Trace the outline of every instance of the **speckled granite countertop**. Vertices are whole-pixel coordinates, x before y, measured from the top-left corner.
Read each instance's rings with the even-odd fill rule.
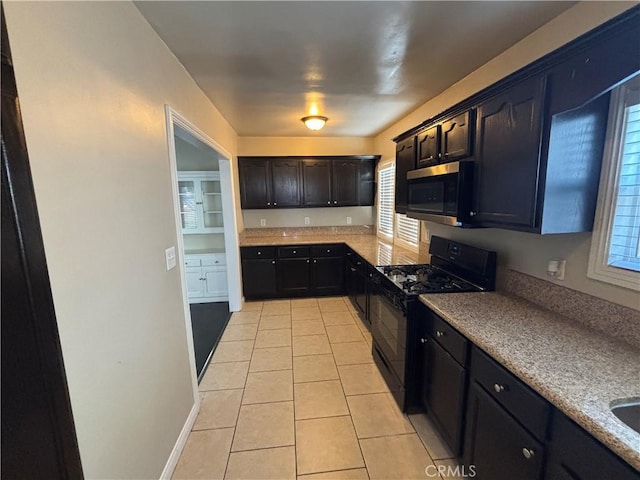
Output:
[[[518,297],[498,292],[482,293],[462,293],[447,295],[421,295],[420,300],[569,417],[640,471],[640,435],[617,419],[610,411],[610,404],[613,400],[640,397],[640,351],[634,347],[600,333]]]
[[[345,243],[371,264],[378,265],[429,263],[429,254],[419,253],[385,242],[375,235],[371,234],[336,234],[273,236],[246,236],[240,233],[240,246],[267,246],[313,244]]]

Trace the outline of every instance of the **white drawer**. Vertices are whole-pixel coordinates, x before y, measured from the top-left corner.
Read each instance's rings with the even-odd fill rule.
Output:
[[[190,267],[198,267],[202,265],[200,257],[196,257],[185,255],[185,266]]]
[[[213,254],[211,255],[207,255],[202,257],[202,266],[209,266],[226,265],[226,258],[225,254]]]

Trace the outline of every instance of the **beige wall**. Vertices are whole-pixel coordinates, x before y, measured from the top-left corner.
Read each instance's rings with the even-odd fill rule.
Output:
[[[414,111],[375,138],[375,150],[385,158],[394,157],[395,144],[390,139],[407,130],[551,51],[635,5],[630,2],[582,2],[554,19],[524,39]],[[637,292],[589,279],[586,275],[591,239],[591,234],[554,235],[544,236],[493,229],[464,230],[425,222],[426,227],[434,234],[497,250],[501,267],[506,267],[547,280],[546,270],[547,260],[560,258],[567,259],[566,279],[559,284],[633,308],[640,309]]]
[[[374,142],[372,137],[239,137],[238,142],[238,156],[285,156],[316,155],[366,155],[377,154],[374,148]],[[311,226],[329,226],[346,225],[347,216],[352,217],[352,225],[370,225],[375,223],[375,211],[373,207],[340,207],[332,208],[289,209],[265,210],[243,210],[243,220],[245,228],[259,228],[261,219],[265,220],[267,227],[292,227],[305,226],[304,219],[309,216]]]
[[[159,478],[194,402],[178,269],[166,272],[163,249],[176,244],[164,107],[168,103],[232,154],[236,154],[236,134],[130,2],[5,2],[4,6],[13,55],[34,182],[82,462],[86,478]]]

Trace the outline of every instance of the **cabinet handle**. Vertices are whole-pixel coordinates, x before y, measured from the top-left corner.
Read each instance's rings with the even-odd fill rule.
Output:
[[[327,253],[330,253],[332,251],[329,249],[327,249]]]
[[[217,264],[220,262],[217,260],[213,263]]]
[[[306,263],[310,263],[310,260],[308,259],[307,258]]]
[[[500,393],[504,391],[505,389],[504,385],[498,384],[497,383],[493,385],[495,386],[493,387],[496,393]]]
[[[470,216],[476,216],[477,213],[473,211],[470,211]]]
[[[332,202],[335,204],[337,204],[337,201]]]
[[[271,204],[271,202],[268,202],[267,205],[270,206]]]
[[[259,251],[258,250],[257,255],[261,255],[262,253],[263,252]]]
[[[274,202],[273,205],[276,206],[277,206],[277,202]]]
[[[198,280],[204,281],[207,279],[205,278],[201,278]]]
[[[423,344],[427,343],[427,339],[425,338],[420,338],[420,342]]]
[[[274,261],[273,259],[271,263],[275,265],[276,263],[275,259]]]
[[[525,448],[522,449],[522,453],[524,457],[528,460],[532,459],[535,455],[535,452],[532,450],[525,447]]]
[[[202,202],[196,202],[197,205],[201,205],[204,203]]]
[[[316,264],[317,262],[318,261],[314,259],[313,263]]]
[[[352,272],[356,272],[356,268],[352,267],[350,267],[350,269]]]
[[[330,205],[331,203],[331,201],[329,201],[326,203]]]
[[[439,338],[443,337],[444,335],[445,337],[445,333],[441,331],[437,330],[436,331],[436,336]]]
[[[298,252],[295,250],[294,249],[292,253],[295,254]]]
[[[357,264],[359,266],[363,263],[359,261],[355,264]]]

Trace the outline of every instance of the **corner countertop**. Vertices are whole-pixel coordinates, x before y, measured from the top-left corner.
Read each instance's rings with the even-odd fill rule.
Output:
[[[499,292],[459,293],[448,295],[421,294],[420,300],[523,381],[635,468],[640,470],[640,435],[617,419],[610,410],[610,403],[617,399],[640,398],[640,352],[637,348],[584,326],[566,317],[544,309],[519,297]]]
[[[385,241],[373,234],[328,234],[306,235],[268,236],[247,236],[240,233],[240,246],[268,246],[314,244],[345,243],[368,262],[373,265],[390,265],[424,263],[429,263],[429,255],[425,253],[418,253]]]

